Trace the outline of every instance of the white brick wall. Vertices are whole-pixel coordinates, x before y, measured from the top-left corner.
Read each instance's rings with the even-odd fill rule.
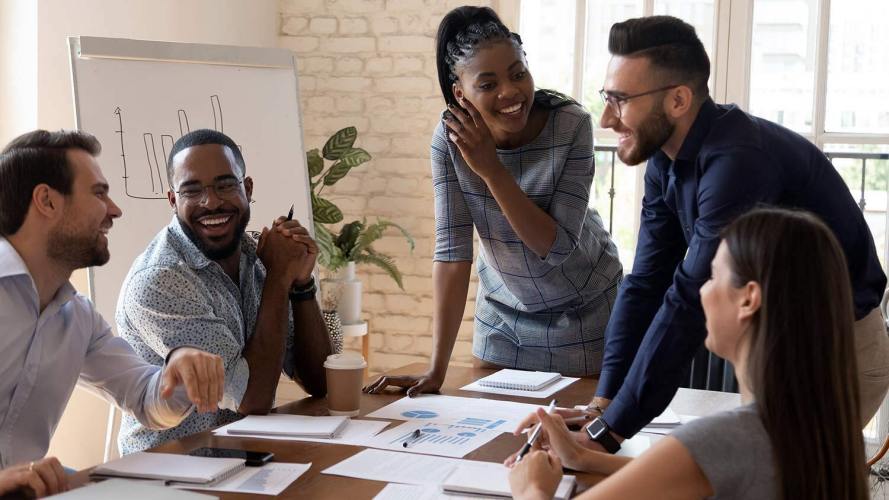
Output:
[[[405,291],[400,290],[390,278],[375,268],[358,268],[364,287],[364,313],[370,322],[370,371],[377,373],[417,361],[428,362],[432,347],[432,303],[431,260],[434,244],[434,215],[428,146],[444,103],[438,90],[434,53],[434,34],[443,14],[464,2],[439,0],[280,0],[279,45],[295,52],[298,63],[306,149],[321,147],[328,136],[343,126],[354,125],[359,129],[358,145],[366,149],[375,159],[360,167],[326,193],[344,212],[347,221],[366,216],[372,220],[377,216],[388,218],[408,228],[418,244],[412,255],[400,236],[386,236],[374,247],[395,257],[404,278]],[[471,363],[472,313],[475,302],[475,278],[452,360],[464,364]],[[358,349],[361,341],[352,338],[346,345]],[[498,0],[479,2],[497,9]]]

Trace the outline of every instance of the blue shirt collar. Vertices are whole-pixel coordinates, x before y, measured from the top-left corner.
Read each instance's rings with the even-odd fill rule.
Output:
[[[690,129],[684,140],[676,157],[676,161],[694,162],[698,156],[705,141],[710,132],[713,120],[718,116],[720,110],[714,102],[708,97],[701,106]],[[674,163],[660,148],[650,159],[654,166],[663,169],[667,168]]]
[[[33,279],[27,266],[21,256],[8,240],[4,237],[0,237],[0,279],[8,278],[18,276],[26,276],[30,283],[34,293],[35,301],[38,295]],[[64,304],[76,295],[76,290],[70,282],[66,281],[57,291],[52,301],[60,306]]]

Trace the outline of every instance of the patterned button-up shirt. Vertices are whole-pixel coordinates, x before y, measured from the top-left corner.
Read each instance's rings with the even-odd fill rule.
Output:
[[[249,370],[243,351],[254,332],[266,271],[256,254],[256,242],[246,234],[242,236],[239,270],[240,284],[235,284],[218,264],[208,258],[187,238],[175,216],[170,224],[162,230],[135,261],[124,282],[117,305],[116,320],[120,336],[127,340],[144,359],[153,364],[162,365],[169,351],[180,346],[193,346],[222,357],[226,373],[224,397],[217,412],[191,414],[180,426],[162,431],[154,431],[146,428],[130,417],[124,416],[118,441],[122,454],[138,451],[239,419],[237,411],[246,390],[249,378]],[[291,316],[283,371],[290,377],[294,377],[293,336],[292,312]]]
[[[41,312],[39,297],[30,273],[20,255],[5,238],[0,238],[0,322],[3,333],[0,337],[0,468],[41,458],[46,454],[50,440],[79,378],[83,382],[120,407],[136,414],[130,419],[158,428],[176,425],[192,407],[181,385],[169,400],[160,399],[161,369],[142,360],[125,341],[113,335],[109,324],[102,318],[88,299],[76,293],[70,283],[65,283]]]

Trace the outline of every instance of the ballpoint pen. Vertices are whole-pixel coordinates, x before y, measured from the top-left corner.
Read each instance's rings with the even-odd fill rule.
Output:
[[[415,431],[408,437],[405,440],[402,444],[404,448],[407,448],[411,442],[415,441],[417,439],[421,436],[421,433],[420,429],[415,429]]]
[[[542,422],[538,422],[538,423],[533,430],[527,441],[520,450],[516,459],[516,463],[522,460],[522,459],[530,450],[538,437],[540,433],[542,426]],[[556,401],[555,399],[551,401],[546,413],[551,414],[556,405]]]
[[[294,205],[291,205],[291,206],[288,213],[286,221],[287,220],[292,220],[293,215],[294,211]]]

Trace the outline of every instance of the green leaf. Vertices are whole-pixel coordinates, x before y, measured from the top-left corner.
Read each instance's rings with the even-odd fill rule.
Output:
[[[321,157],[317,148],[316,148],[306,152],[307,164],[308,171],[310,178],[314,177],[321,173],[323,169],[323,160]]]
[[[319,256],[318,260],[319,264],[325,267],[329,267],[331,260],[335,255],[338,250],[334,244],[331,233],[322,225],[316,222],[314,225],[315,231],[315,240],[319,249]]]
[[[357,131],[355,127],[347,127],[338,131],[330,137],[323,147],[322,154],[325,159],[332,160],[339,160],[342,155],[352,147],[357,137]]]
[[[353,256],[357,241],[361,232],[364,227],[364,222],[356,220],[342,227],[339,235],[335,241],[335,245],[341,250],[343,255],[347,260],[352,258]]]
[[[365,230],[361,235],[358,240],[355,253],[360,252],[365,249],[369,249],[371,244],[382,237],[385,231],[389,228],[394,228],[399,230],[406,239],[410,247],[410,250],[413,251],[415,247],[415,243],[409,232],[399,225],[390,221],[383,219],[378,219],[376,223],[367,226]]]
[[[368,248],[368,252],[358,256],[354,259],[356,263],[372,264],[384,270],[396,283],[400,289],[404,290],[402,279],[402,275],[396,266],[392,258],[388,256],[374,252]]]
[[[344,152],[341,157],[339,162],[349,166],[350,167],[354,167],[364,163],[372,159],[371,155],[363,149],[359,148],[351,148]]]
[[[316,223],[331,224],[342,221],[343,215],[339,208],[331,202],[312,193],[313,218]]]
[[[350,170],[351,166],[345,164],[341,161],[339,161],[333,165],[323,179],[324,184],[329,186],[335,184],[339,180],[345,176]]]

